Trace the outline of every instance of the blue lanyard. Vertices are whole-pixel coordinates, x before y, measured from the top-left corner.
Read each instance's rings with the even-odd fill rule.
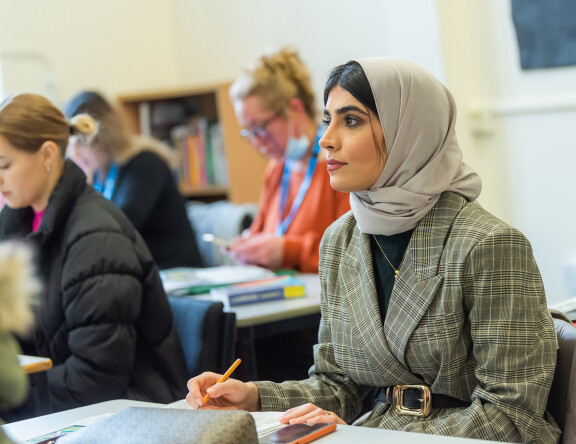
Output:
[[[97,175],[95,175],[94,180],[94,188],[98,191],[102,193],[104,197],[110,200],[113,194],[119,169],[117,164],[112,164],[104,182],[104,184],[101,183]]]
[[[295,198],[289,213],[285,219],[281,221],[286,208],[291,173],[292,161],[286,160],[281,182],[281,196],[279,208],[279,219],[275,231],[276,236],[283,236],[293,220],[300,207],[310,185],[317,161],[317,156],[320,150],[319,141],[322,135],[322,128],[319,128],[316,139],[313,153],[309,160],[308,168],[304,179]]]

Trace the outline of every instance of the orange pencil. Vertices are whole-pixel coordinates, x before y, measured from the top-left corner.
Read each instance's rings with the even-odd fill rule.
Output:
[[[218,381],[217,383],[221,383],[226,381],[232,373],[238,366],[241,362],[241,359],[237,359],[230,367],[222,376]],[[209,394],[206,394],[204,398],[203,399],[202,404],[197,407],[197,409],[204,405],[210,398]]]

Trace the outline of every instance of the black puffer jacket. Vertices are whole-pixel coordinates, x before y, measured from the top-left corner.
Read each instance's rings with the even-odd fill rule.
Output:
[[[38,232],[31,233],[33,214],[30,208],[15,210],[5,207],[0,214],[0,239],[26,236],[38,248],[39,270],[45,284],[36,324],[36,354],[52,358],[55,367],[47,373],[53,405],[58,410],[116,398],[127,398],[166,403],[185,396],[187,378],[181,345],[173,327],[171,311],[154,262],[142,239],[121,211],[86,183],[85,174],[74,164],[67,160],[62,177],[51,196]]]

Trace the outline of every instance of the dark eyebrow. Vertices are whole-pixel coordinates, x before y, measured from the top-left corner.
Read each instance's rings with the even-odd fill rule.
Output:
[[[346,113],[352,111],[358,112],[364,115],[368,116],[369,114],[363,110],[353,105],[348,105],[350,106],[345,106],[336,110],[336,115],[341,115]],[[326,109],[324,109],[324,115],[330,115],[329,111]]]

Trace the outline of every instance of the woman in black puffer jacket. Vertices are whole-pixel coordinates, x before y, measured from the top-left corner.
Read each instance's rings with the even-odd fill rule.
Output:
[[[47,374],[52,403],[56,411],[116,398],[125,398],[166,403],[182,397],[186,392],[186,373],[182,349],[173,326],[171,311],[154,262],[142,239],[122,212],[86,183],[86,177],[80,168],[64,157],[69,135],[78,132],[87,135],[96,132],[94,121],[88,116],[76,116],[70,125],[56,107],[42,96],[24,94],[7,98],[0,106],[0,190],[7,204],[0,214],[0,239],[25,238],[37,248],[40,275],[45,285],[37,318],[34,348],[25,352],[50,357],[55,365]]]

